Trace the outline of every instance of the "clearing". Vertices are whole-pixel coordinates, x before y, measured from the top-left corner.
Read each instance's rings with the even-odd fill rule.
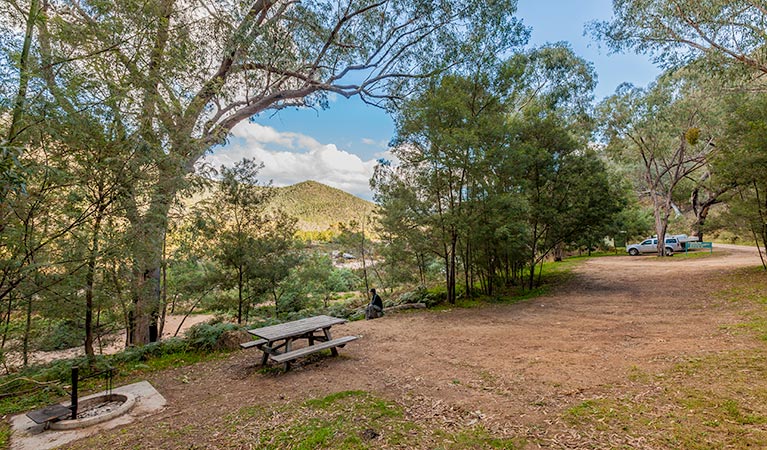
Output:
[[[259,351],[237,351],[226,358],[148,375],[148,380],[169,402],[162,413],[125,427],[119,433],[99,435],[73,444],[73,448],[596,448],[616,447],[645,448],[742,447],[767,445],[764,377],[767,370],[764,342],[742,325],[753,316],[756,302],[730,301],[725,293],[737,293],[739,278],[765,280],[763,273],[743,270],[760,264],[755,250],[718,245],[713,256],[663,258],[618,256],[588,259],[575,266],[573,278],[548,295],[515,304],[491,304],[481,307],[391,314],[379,320],[355,322],[333,328],[334,335],[359,334],[362,338],[342,349],[338,358],[315,358],[284,374],[258,368]],[[333,403],[349,417],[334,416]],[[344,398],[356,399],[351,407],[341,403]]]

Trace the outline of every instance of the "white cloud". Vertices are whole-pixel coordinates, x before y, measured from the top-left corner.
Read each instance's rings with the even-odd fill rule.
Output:
[[[235,138],[226,146],[217,150],[213,154],[206,156],[205,161],[216,167],[221,165],[230,166],[244,158],[254,158],[265,165],[260,174],[260,179],[264,181],[272,180],[275,186],[284,186],[307,180],[314,180],[346,191],[369,200],[373,196],[368,186],[376,163],[375,158],[364,162],[359,156],[339,148],[334,144],[322,144],[313,138],[299,133],[280,132],[272,128],[253,123],[242,123],[233,129],[232,133]],[[266,144],[275,144],[282,149],[269,149]]]
[[[389,145],[389,143],[385,140],[377,141],[373,139],[369,138],[362,138],[361,141],[364,145],[379,147],[383,149],[387,149]]]

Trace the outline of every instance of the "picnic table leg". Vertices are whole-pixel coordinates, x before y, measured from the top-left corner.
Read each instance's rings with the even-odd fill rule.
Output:
[[[269,354],[266,349],[267,348],[262,348],[262,353],[263,351],[261,362],[261,366],[266,366],[266,365],[268,361]]]
[[[292,338],[288,338],[286,342],[285,347],[285,353],[290,352],[292,349]],[[290,370],[290,361],[286,361],[284,364],[284,371],[286,372]]]
[[[331,334],[330,332],[330,328],[324,328],[323,330],[326,340],[328,341],[332,340]],[[336,348],[335,347],[331,347],[331,352],[333,356],[338,356],[338,352]]]

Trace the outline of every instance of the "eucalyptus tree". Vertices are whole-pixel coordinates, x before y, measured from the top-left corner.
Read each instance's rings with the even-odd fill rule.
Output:
[[[672,66],[684,66],[701,58],[712,64],[708,66],[716,70],[724,65],[741,65],[751,71],[767,73],[767,54],[763,51],[767,41],[767,5],[761,0],[613,0],[614,17],[612,21],[591,23],[591,30],[614,50],[619,51],[631,49],[653,55],[656,61]]]
[[[234,286],[237,292],[237,322],[242,323],[247,306],[246,291],[249,276],[258,244],[259,235],[267,228],[269,217],[266,212],[267,203],[274,192],[267,186],[259,186],[257,175],[262,166],[249,159],[243,159],[230,168],[224,166],[220,167],[221,180],[217,183],[213,196],[197,204],[198,223],[203,236],[207,238],[207,251],[225,270],[233,272],[231,276],[222,276],[223,285]]]
[[[458,262],[463,262],[467,293],[473,288],[473,270],[477,269],[484,291],[491,294],[497,274],[522,260],[530,269],[529,283],[533,283],[534,269],[553,247],[576,237],[590,225],[596,225],[609,220],[617,207],[601,165],[586,146],[591,124],[588,111],[594,81],[592,68],[564,45],[557,44],[514,55],[489,70],[446,76],[401,111],[398,123],[397,147],[393,150],[398,164],[379,163],[373,182],[388,231],[419,243],[411,248],[426,248],[443,260],[448,301],[454,301]]]
[[[7,123],[0,123],[0,194],[0,220],[4,219],[7,206],[6,201],[11,190],[22,188],[24,181],[24,169],[20,162],[19,157],[24,147],[22,140],[18,139],[25,126],[24,116],[30,79],[32,78],[31,57],[30,53],[34,37],[35,24],[40,13],[40,0],[31,0],[27,6],[10,1],[0,8],[0,25],[7,29],[20,28],[24,29],[16,42],[8,36],[4,36],[0,42],[0,65],[6,68],[0,75],[1,92],[16,92],[11,96],[0,96],[0,117],[8,113],[9,118]],[[16,68],[18,73],[9,73],[5,71],[11,67]],[[22,47],[15,52],[18,43]],[[5,224],[4,220],[0,224]]]
[[[447,290],[447,300],[451,303],[455,302],[459,238],[467,236],[472,218],[472,201],[488,148],[496,144],[498,131],[504,120],[503,103],[489,91],[490,77],[480,73],[473,77],[446,76],[402,110],[398,123],[397,146],[393,152],[399,161],[398,167],[384,175],[379,173],[378,182],[392,187],[379,189],[379,193],[396,193],[396,184],[405,187],[398,199],[379,197],[385,209],[391,210],[392,206],[409,198],[411,202],[406,208],[412,215],[401,219],[413,221],[431,240],[430,250],[444,262],[445,283]]]
[[[523,28],[513,17],[515,0],[476,1],[440,0],[315,1],[261,0],[243,3],[231,2],[166,0],[106,2],[43,1],[41,17],[36,23],[38,40],[32,47],[46,91],[67,114],[75,114],[95,104],[106,105],[106,114],[121,120],[123,135],[145,159],[132,167],[148,176],[148,181],[129,192],[126,208],[133,238],[135,331],[133,340],[139,344],[149,341],[149,324],[158,307],[162,240],[167,224],[170,204],[199,159],[214,146],[222,144],[235,125],[261,112],[292,107],[324,107],[329,93],[350,97],[357,95],[369,103],[382,104],[408,92],[412,80],[427,77],[463,60],[476,60],[480,54],[494,54],[516,44]]]
[[[728,215],[732,224],[746,232],[758,245],[763,267],[767,270],[767,257],[764,251],[767,246],[767,169],[767,113],[767,98],[761,94],[740,95],[737,102],[732,103],[727,130],[723,138],[724,148],[716,163],[719,174],[726,180],[732,180],[736,186],[735,193],[728,201]]]
[[[614,215],[622,208],[623,198],[620,191],[612,186],[605,167],[594,151],[567,126],[567,120],[555,113],[530,108],[510,122],[511,133],[514,137],[508,145],[518,154],[517,159],[522,168],[522,173],[517,181],[526,210],[523,217],[526,228],[521,237],[526,246],[528,272],[527,285],[531,290],[535,284],[535,270],[537,265],[556,248],[576,241],[611,222]]]
[[[646,195],[653,204],[655,233],[662,239],[666,234],[670,217],[675,211],[674,197],[683,182],[706,167],[717,148],[715,144],[717,128],[710,120],[707,101],[712,95],[684,78],[666,74],[647,90],[627,85],[621,86],[613,96],[607,99],[600,105],[603,121],[603,131],[608,143],[607,151],[615,158],[635,167],[641,181],[636,187],[639,192]],[[658,255],[664,256],[663,246],[659,246]]]

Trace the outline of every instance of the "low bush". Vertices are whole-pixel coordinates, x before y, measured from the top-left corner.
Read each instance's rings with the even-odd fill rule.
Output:
[[[432,307],[444,303],[447,299],[447,290],[443,287],[439,287],[428,289],[424,286],[420,286],[414,291],[406,292],[399,297],[400,303],[424,303],[428,307]]]
[[[48,333],[41,335],[39,346],[40,350],[47,351],[61,350],[81,346],[85,340],[85,336],[82,325],[72,320],[62,320],[53,324]]]
[[[222,323],[199,323],[189,328],[185,333],[185,343],[187,350],[196,351],[212,351],[221,349],[220,341],[225,332],[238,330],[241,328],[234,324],[220,322]]]

